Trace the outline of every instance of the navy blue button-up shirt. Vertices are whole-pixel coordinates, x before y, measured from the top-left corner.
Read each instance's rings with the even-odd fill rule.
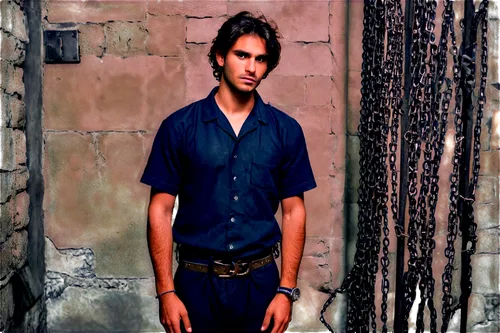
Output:
[[[316,186],[309,160],[303,132],[297,121],[272,106],[264,104],[259,95],[255,92],[255,104],[236,137],[229,122],[217,105],[214,97],[218,88],[214,88],[208,97],[176,111],[163,121],[155,138],[150,156],[141,181],[160,191],[179,196],[179,206],[173,229],[174,242],[229,255],[235,258],[252,255],[272,247],[281,237],[281,232],[274,216],[282,199],[300,194]]]

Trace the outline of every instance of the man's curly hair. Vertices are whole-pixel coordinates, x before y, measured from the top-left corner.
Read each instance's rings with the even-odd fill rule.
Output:
[[[265,41],[268,58],[267,70],[263,77],[264,79],[278,65],[280,58],[281,46],[278,40],[281,36],[278,31],[276,24],[272,21],[268,21],[263,15],[256,17],[248,11],[242,11],[228,19],[220,28],[217,35],[212,42],[212,46],[208,55],[210,63],[213,69],[213,74],[217,81],[220,81],[222,73],[222,67],[218,65],[216,58],[217,52],[225,57],[230,49],[236,42],[238,38],[244,35],[254,34],[260,37]]]

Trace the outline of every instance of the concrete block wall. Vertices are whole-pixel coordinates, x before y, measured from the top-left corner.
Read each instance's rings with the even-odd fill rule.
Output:
[[[296,308],[290,330],[311,331],[324,329],[316,317],[327,296],[325,292],[341,282],[343,234],[343,199],[345,148],[344,72],[345,44],[336,42],[345,38],[345,31],[332,28],[345,13],[346,4],[327,1],[306,2],[172,1],[45,1],[44,28],[77,28],[80,33],[81,64],[44,66],[44,171],[46,186],[44,202],[46,236],[48,325],[50,330],[115,330],[162,331],[157,316],[151,267],[147,252],[145,229],[149,188],[138,183],[155,133],[162,119],[182,106],[206,96],[216,83],[206,55],[219,26],[227,17],[244,9],[263,13],[277,23],[283,36],[283,50],[281,64],[258,89],[263,98],[296,118],[304,129],[319,189],[306,194],[308,213],[307,245],[300,276],[303,298]],[[134,315],[122,316],[123,303],[135,311]]]

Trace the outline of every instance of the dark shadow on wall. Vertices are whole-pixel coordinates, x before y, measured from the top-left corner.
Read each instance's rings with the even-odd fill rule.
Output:
[[[350,41],[349,36],[350,26],[350,2],[347,0],[345,14],[345,41],[344,45],[345,49],[345,59],[343,60],[346,65],[344,69],[342,85],[345,87],[343,96],[345,109],[345,153],[346,151],[345,161],[344,204],[344,222],[343,226],[344,244],[344,257],[342,282],[352,268],[354,259],[357,230],[357,186],[356,179],[359,179],[359,149],[359,145],[355,144],[360,141],[356,133],[349,133],[349,126],[350,109],[349,102],[349,86],[348,82],[349,72],[349,51]],[[346,331],[347,325],[346,315],[348,299],[346,294],[338,300],[344,302],[342,309],[343,309],[342,318],[338,324],[341,331]]]
[[[42,34],[41,19],[41,2],[38,0],[25,0],[25,12],[27,17],[29,36],[29,42],[27,46],[24,72],[26,115],[27,164],[30,177],[28,181],[27,187],[30,198],[30,208],[29,212],[30,220],[28,231],[29,235],[29,249],[28,266],[33,274],[33,278],[43,283],[45,273],[44,258],[44,240],[42,204],[43,200],[42,153],[42,147],[43,143],[42,134],[42,75],[41,38]]]
[[[13,321],[8,332],[46,332],[46,319],[45,302],[43,294],[43,285],[45,273],[44,254],[44,240],[42,204],[43,196],[43,182],[41,165],[42,157],[42,124],[41,120],[42,110],[42,76],[41,37],[42,33],[41,20],[41,0],[24,0],[22,3],[25,15],[29,39],[26,48],[26,56],[24,64],[24,75],[23,79],[25,86],[26,126],[27,165],[30,176],[27,185],[27,191],[30,198],[29,215],[30,221],[27,227],[28,235],[28,250],[27,265],[17,271],[12,278],[15,305]]]

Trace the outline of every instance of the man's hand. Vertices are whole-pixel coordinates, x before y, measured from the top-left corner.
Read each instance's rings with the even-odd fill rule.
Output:
[[[181,319],[184,326],[187,332],[192,332],[191,325],[186,308],[182,302],[175,293],[169,293],[160,297],[160,320],[165,329],[167,333],[181,333],[180,323]]]
[[[271,333],[281,333],[285,332],[292,317],[292,302],[285,294],[278,293],[267,308],[261,331],[265,331],[269,326],[271,319],[273,319],[274,325]]]

